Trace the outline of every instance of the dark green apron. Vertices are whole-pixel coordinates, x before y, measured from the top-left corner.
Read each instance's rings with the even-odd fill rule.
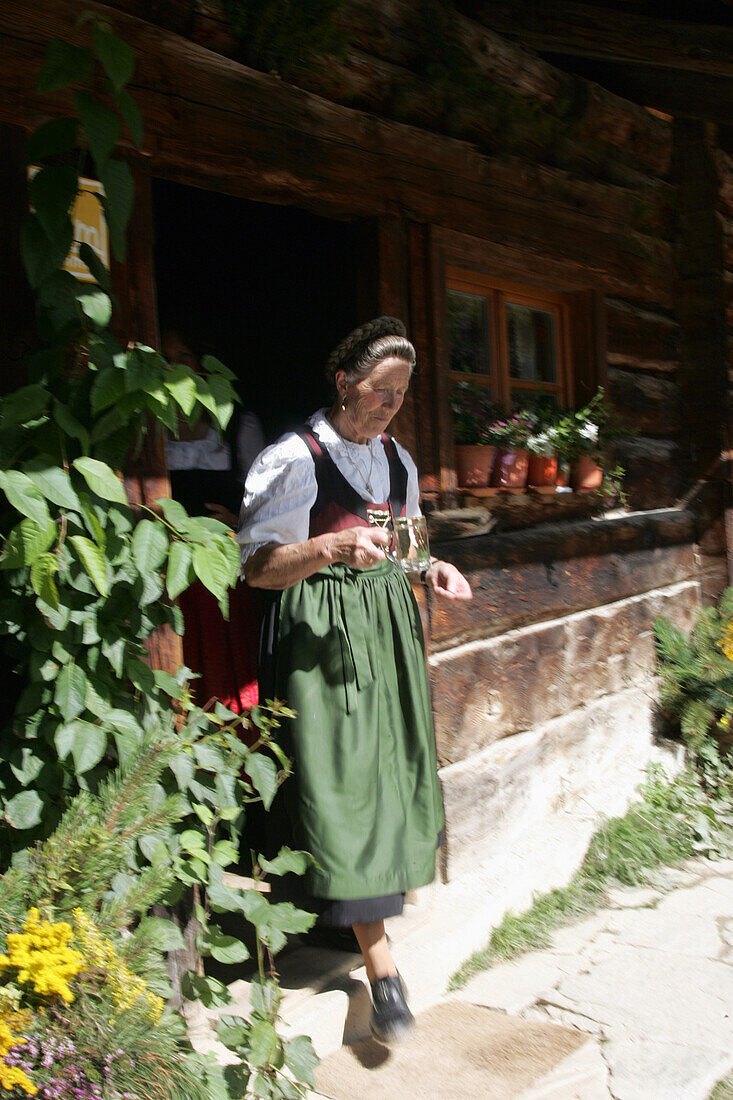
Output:
[[[320,866],[309,873],[307,887],[315,897],[334,899],[365,898],[402,892],[431,882],[435,871],[436,839],[444,824],[420,617],[408,580],[399,569],[387,561],[365,571],[338,564],[326,568],[281,593],[275,663],[275,690],[298,714],[286,733],[286,745],[295,760],[295,774],[283,788],[297,846],[311,852]]]

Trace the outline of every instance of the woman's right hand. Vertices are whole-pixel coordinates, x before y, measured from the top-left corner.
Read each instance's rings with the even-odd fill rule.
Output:
[[[330,533],[328,537],[331,543],[330,547],[333,562],[340,562],[358,568],[368,568],[384,560],[391,540],[390,534],[382,528],[358,526]]]

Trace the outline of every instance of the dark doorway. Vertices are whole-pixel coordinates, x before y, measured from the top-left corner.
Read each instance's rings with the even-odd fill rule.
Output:
[[[357,322],[357,273],[360,227],[355,223],[332,221],[295,208],[258,203],[165,181],[153,181],[154,253],[160,325],[180,329],[201,353],[214,354],[236,373],[243,407],[258,414],[268,442],[330,400],[322,369],[331,349]]]

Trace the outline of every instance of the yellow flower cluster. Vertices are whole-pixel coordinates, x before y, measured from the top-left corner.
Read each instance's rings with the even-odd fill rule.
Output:
[[[733,618],[727,622],[727,623],[724,631],[718,643],[719,647],[727,658],[733,662]]]
[[[14,1034],[13,1029],[21,1030],[30,1024],[30,1013],[22,1011],[15,1012],[4,1008],[0,1008],[0,1088],[12,1092],[16,1087],[21,1089],[31,1096],[36,1095],[38,1090],[25,1072],[17,1067],[8,1066],[4,1060],[6,1054],[14,1047],[27,1042],[25,1036],[21,1034]]]
[[[98,968],[105,973],[105,981],[119,1012],[128,1011],[140,997],[145,1001],[150,1019],[157,1024],[161,1018],[164,1006],[163,1000],[148,989],[143,979],[131,971],[119,957],[112,943],[99,930],[94,923],[82,909],[76,907],[73,911],[77,939],[81,944],[87,964]]]
[[[14,968],[17,972],[16,982],[31,985],[37,994],[50,997],[57,995],[67,1002],[74,1000],[68,982],[82,969],[83,963],[82,955],[68,946],[73,934],[71,926],[65,922],[52,923],[45,920],[41,921],[39,910],[33,906],[29,911],[21,933],[9,933],[6,938],[8,954],[0,955],[0,971]]]

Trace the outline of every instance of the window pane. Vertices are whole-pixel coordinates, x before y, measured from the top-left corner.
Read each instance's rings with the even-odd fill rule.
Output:
[[[490,374],[487,300],[483,296],[447,289],[448,327],[450,347],[450,369],[455,372],[482,374]]]
[[[510,378],[528,381],[557,382],[555,355],[555,317],[551,312],[517,304],[507,303],[506,308],[507,331],[509,351]]]
[[[539,391],[522,389],[524,390],[512,390],[510,397],[511,409],[532,408],[540,410],[547,409],[551,409],[555,410],[559,408],[559,403],[557,394],[551,393],[546,393]]]

